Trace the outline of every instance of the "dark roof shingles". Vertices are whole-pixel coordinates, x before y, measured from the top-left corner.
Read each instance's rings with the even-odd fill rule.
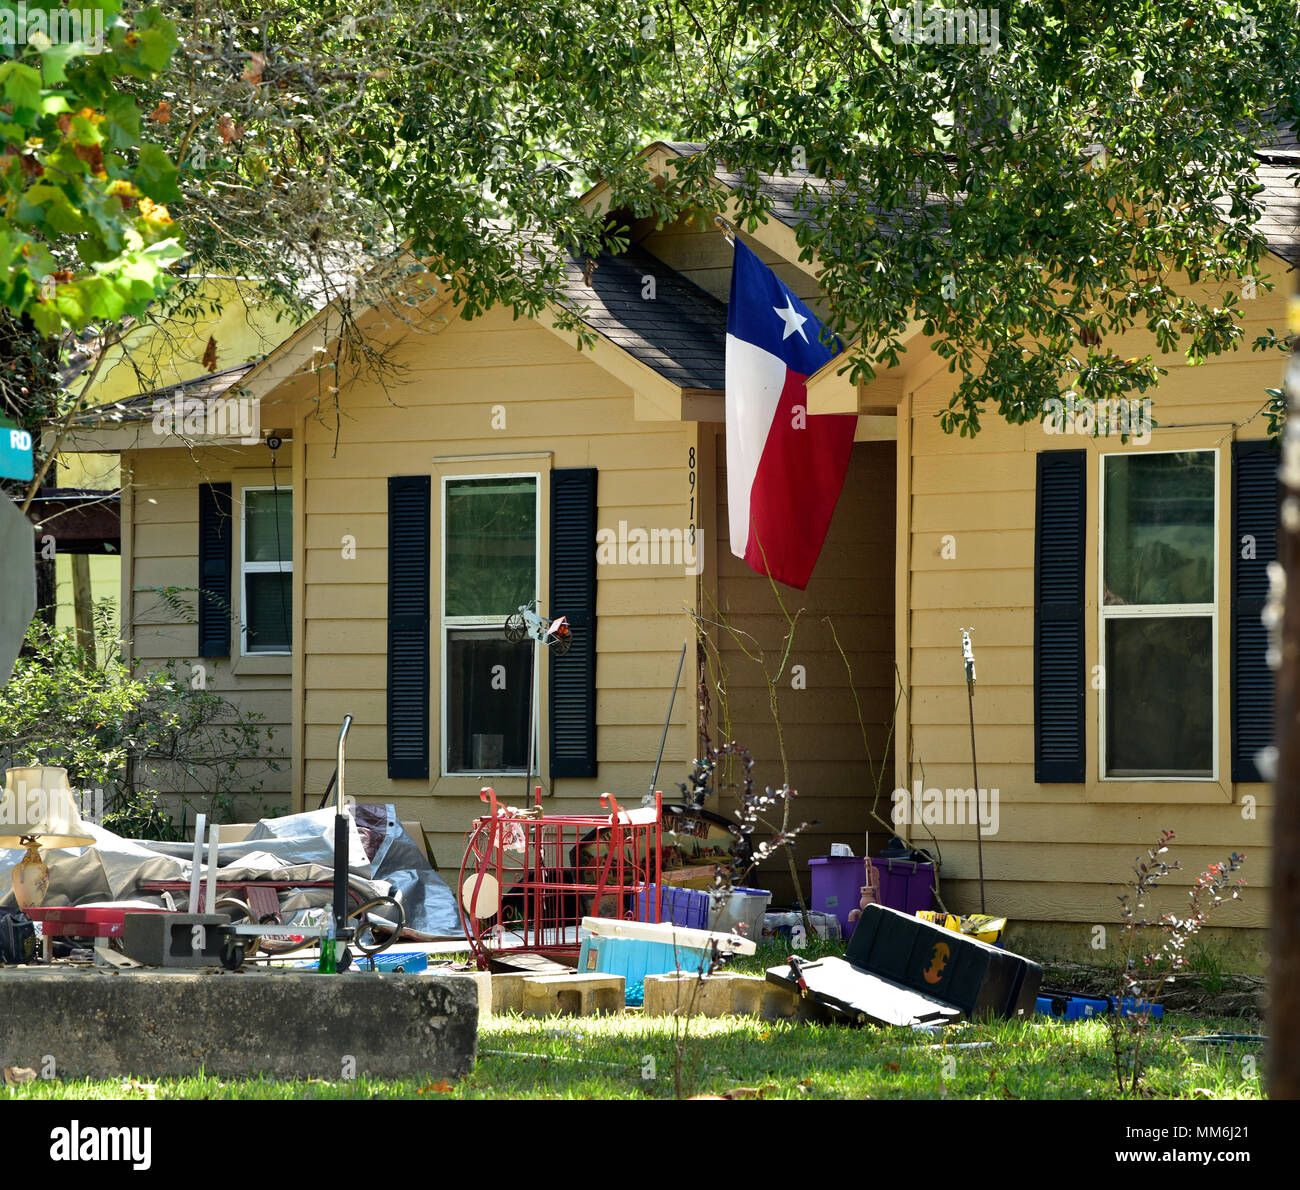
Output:
[[[715,391],[724,389],[726,306],[644,250],[635,247],[620,256],[603,255],[598,258],[589,285],[584,282],[584,262],[572,258],[565,294],[573,309],[583,311],[583,320],[619,347],[679,387]],[[647,276],[654,279],[653,297],[645,297]]]

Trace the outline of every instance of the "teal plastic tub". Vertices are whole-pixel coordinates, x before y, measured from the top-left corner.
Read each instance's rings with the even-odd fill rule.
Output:
[[[707,968],[708,954],[702,949],[634,938],[594,935],[583,940],[578,963],[578,971],[624,976],[625,982],[625,998],[628,1005],[641,1005],[644,999],[644,981],[646,976],[680,971],[694,973]]]

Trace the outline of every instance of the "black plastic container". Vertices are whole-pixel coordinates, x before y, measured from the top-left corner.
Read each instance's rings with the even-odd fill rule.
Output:
[[[862,912],[846,951],[846,960],[855,967],[959,1009],[967,1017],[1012,1017],[1033,1014],[1043,969],[1038,964],[994,946],[880,905],[868,905]]]

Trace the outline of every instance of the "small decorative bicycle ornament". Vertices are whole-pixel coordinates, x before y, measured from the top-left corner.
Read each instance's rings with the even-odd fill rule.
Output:
[[[536,600],[532,600],[507,617],[504,627],[505,638],[514,644],[528,638],[552,647],[557,655],[562,656],[568,652],[572,644],[572,634],[565,616],[552,621],[548,620],[536,610]]]

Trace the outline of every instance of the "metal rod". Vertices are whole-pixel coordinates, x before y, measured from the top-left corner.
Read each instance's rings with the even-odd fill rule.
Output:
[[[642,804],[649,804],[653,799],[674,707],[676,694],[679,684],[689,641],[685,641],[683,645],[670,702],[659,749],[649,789]]]
[[[978,868],[980,891],[980,910],[982,914],[986,913],[984,871],[982,849],[982,826],[980,814],[980,791],[977,765],[973,700],[975,677],[974,661],[969,636],[969,630],[963,630],[963,654],[968,695],[973,776],[975,791],[975,820],[977,835]]]
[[[531,784],[531,773],[534,756],[534,747],[536,732],[536,687],[538,679],[538,662],[540,642],[534,641],[533,667],[528,688],[529,707],[525,795],[522,805],[525,809],[529,806],[532,793]]]
[[[353,721],[353,715],[347,714],[344,718],[338,739],[336,765],[336,813],[342,813],[345,802],[344,795],[344,764],[345,742]]]
[[[333,910],[337,937],[342,939],[347,917],[347,902],[349,843],[348,821],[344,812],[345,802],[345,741],[354,718],[348,713],[344,718],[339,735],[337,749],[337,769],[334,853]]]

